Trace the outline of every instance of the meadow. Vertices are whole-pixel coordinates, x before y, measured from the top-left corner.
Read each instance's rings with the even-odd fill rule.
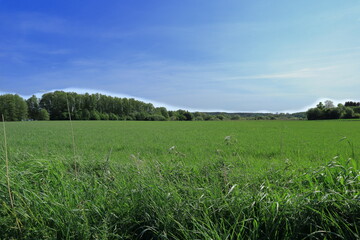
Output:
[[[160,122],[104,121],[52,121],[48,122],[5,122],[6,138],[1,130],[0,197],[0,239],[360,239],[360,174],[359,170],[360,144],[360,121],[290,121]]]

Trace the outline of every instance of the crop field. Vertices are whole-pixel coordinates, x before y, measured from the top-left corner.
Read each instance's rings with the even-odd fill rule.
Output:
[[[1,123],[0,140],[1,144],[0,183],[0,239],[360,239],[360,121],[281,121],[169,122],[93,121],[53,121],[49,122],[5,122],[6,138]]]

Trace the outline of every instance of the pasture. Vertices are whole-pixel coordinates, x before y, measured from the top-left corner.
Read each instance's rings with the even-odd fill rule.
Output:
[[[357,239],[360,235],[360,177],[359,173],[360,141],[360,121],[266,121],[184,122],[78,121],[46,122],[5,122],[7,147],[4,143],[5,137],[1,130],[0,219],[0,239],[233,239]],[[6,173],[6,151],[8,155],[9,173]]]

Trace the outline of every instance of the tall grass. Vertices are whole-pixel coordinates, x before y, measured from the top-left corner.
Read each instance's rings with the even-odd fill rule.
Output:
[[[5,125],[4,116],[3,114],[2,117],[3,128],[4,138],[4,145],[5,161],[6,175],[5,173],[6,179],[7,187],[9,195],[10,202],[11,208],[14,208],[13,198],[12,196],[10,184],[9,166],[8,154],[7,147],[6,129]]]
[[[3,183],[0,187],[0,200],[2,207],[0,213],[0,239],[192,239],[358,239],[360,235],[360,206],[359,201],[360,183],[360,174],[356,161],[337,159],[324,166],[301,173],[294,169],[280,169],[271,171],[247,181],[231,173],[239,167],[235,162],[228,164],[220,160],[210,161],[199,167],[187,166],[178,156],[165,162],[135,159],[133,163],[121,164],[105,160],[90,164],[82,162],[78,163],[78,178],[74,175],[72,160],[56,159],[51,160],[22,158],[14,159],[12,192],[17,203],[16,210],[8,207],[7,188]],[[20,236],[13,213],[14,210],[22,225],[22,232]],[[1,183],[5,180],[2,176]]]
[[[286,151],[286,133],[282,134],[279,144],[267,149],[270,153],[258,151],[253,155],[248,154],[256,148],[248,149],[245,140],[233,135],[225,134],[207,143],[208,152],[204,153],[189,145],[182,145],[181,140],[196,144],[190,137],[165,144],[161,143],[162,151],[155,148],[149,134],[154,132],[148,130],[139,142],[149,145],[128,149],[124,147],[121,151],[132,151],[125,160],[114,157],[114,151],[119,151],[117,145],[107,149],[103,157],[91,159],[86,156],[77,155],[76,172],[72,156],[56,154],[43,156],[29,153],[20,153],[14,148],[4,146],[4,151],[10,148],[10,154],[0,163],[0,168],[5,170],[10,161],[9,174],[0,175],[0,239],[263,239],[360,239],[360,172],[358,160],[343,155],[357,156],[354,143],[339,146],[345,148],[352,147],[326,163],[300,167],[300,163],[295,163],[290,151]],[[281,155],[271,154],[274,148],[278,150],[282,146],[283,163],[274,165],[272,159]],[[9,198],[8,177],[11,181],[11,191],[14,202],[13,208]],[[156,154],[149,154],[141,150],[146,148],[153,149]],[[264,161],[260,156],[268,156],[267,162],[259,164],[256,160],[257,155],[257,161]],[[129,135],[129,142],[133,138],[138,137],[137,132],[133,131],[134,136]],[[195,150],[202,158],[193,158]],[[21,222],[21,233],[17,224]],[[11,143],[17,143],[13,137]]]
[[[7,143],[6,130],[4,116],[2,113],[3,132],[4,136],[4,145],[5,165],[6,173],[5,175],[6,179],[6,183],[8,194],[10,204],[9,213],[11,213],[15,219],[16,223],[17,230],[20,232],[21,232],[21,223],[19,219],[16,214],[14,201],[13,194],[11,189],[10,178],[9,164],[8,153]]]

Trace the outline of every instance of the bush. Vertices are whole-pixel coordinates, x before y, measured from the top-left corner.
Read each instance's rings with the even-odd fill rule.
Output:
[[[109,120],[118,120],[118,116],[115,114],[114,113],[110,113],[109,116]]]
[[[307,112],[307,119],[310,120],[316,120],[323,119],[323,114],[322,110],[321,110],[318,108],[310,108]]]
[[[231,120],[239,120],[242,118],[238,115],[233,115],[231,118]]]
[[[103,120],[109,120],[109,115],[106,113],[101,113],[100,115],[100,119]]]
[[[101,119],[99,113],[98,112],[93,110],[93,111],[90,112],[90,120],[100,120]]]
[[[153,114],[155,115],[151,115],[145,118],[147,119],[144,120],[153,121],[166,121],[166,119],[163,115]]]
[[[50,120],[50,118],[49,114],[46,109],[41,109],[39,113],[39,115],[38,120],[42,120],[46,121]]]
[[[342,118],[346,119],[350,119],[353,118],[354,112],[354,110],[350,107],[345,107],[345,111],[342,117]]]

